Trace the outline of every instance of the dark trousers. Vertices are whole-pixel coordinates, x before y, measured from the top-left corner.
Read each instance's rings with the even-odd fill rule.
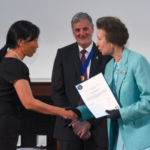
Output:
[[[108,150],[108,147],[98,147],[94,141],[94,140],[90,138],[90,140],[82,140],[78,138],[79,139],[77,139],[74,141],[64,141],[60,140],[60,150]]]

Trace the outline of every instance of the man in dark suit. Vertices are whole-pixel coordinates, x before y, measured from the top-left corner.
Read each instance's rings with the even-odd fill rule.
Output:
[[[88,14],[80,12],[76,14],[72,19],[72,31],[75,37],[77,42],[62,48],[58,49],[53,68],[51,88],[51,92],[53,101],[55,105],[61,107],[66,108],[64,107],[72,106],[76,107],[83,102],[78,93],[75,87],[75,85],[80,83],[85,80],[101,72],[105,73],[104,72],[106,63],[112,58],[109,56],[102,56],[95,44],[92,40],[92,35],[94,31],[94,26],[91,18]],[[63,118],[57,116],[56,121],[54,134],[54,138],[59,139],[60,141],[60,150],[108,150],[107,126],[107,122],[106,117],[101,118],[97,119],[93,118],[83,122],[76,121],[71,128],[66,127]],[[90,60],[86,67],[85,72],[81,73],[82,62],[86,60]]]

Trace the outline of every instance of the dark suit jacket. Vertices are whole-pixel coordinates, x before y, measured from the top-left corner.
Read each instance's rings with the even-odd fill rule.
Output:
[[[74,43],[70,45],[60,49],[58,49],[53,68],[52,79],[51,88],[51,92],[53,101],[55,106],[64,107],[71,106],[77,107],[79,102],[80,97],[75,87],[75,85],[80,83],[80,78],[79,57],[79,51],[78,44]],[[92,125],[91,129],[92,136],[97,144],[98,146],[103,147],[108,146],[107,129],[107,124],[106,117],[104,117],[99,119],[91,118],[93,119],[88,120]],[[94,52],[93,56],[91,60],[90,72],[89,76],[91,77],[101,72],[105,73],[104,72],[106,63],[112,58],[109,56],[102,56],[102,55],[98,50],[94,42],[93,46],[93,50]],[[77,138],[77,137],[71,129],[67,127],[63,127],[65,126],[65,124],[62,117],[57,116],[56,119],[55,129],[54,134],[54,138],[60,139],[61,140],[65,140],[72,141]]]

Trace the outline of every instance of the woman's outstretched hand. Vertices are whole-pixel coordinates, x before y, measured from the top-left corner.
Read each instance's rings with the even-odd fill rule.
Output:
[[[63,114],[62,112],[62,117],[66,120],[70,120],[71,122],[77,120],[78,118],[77,114],[75,113],[71,110],[65,110],[65,108]]]
[[[78,117],[79,118],[82,116],[80,111],[76,108],[72,106],[69,106],[64,109],[66,110],[72,110]]]

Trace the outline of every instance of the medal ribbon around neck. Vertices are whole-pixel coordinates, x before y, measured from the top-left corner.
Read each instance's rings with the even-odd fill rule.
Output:
[[[82,68],[81,60],[79,60],[80,66],[80,74],[83,75],[85,71],[86,71],[91,59],[93,55],[93,47],[90,53],[83,66]]]

